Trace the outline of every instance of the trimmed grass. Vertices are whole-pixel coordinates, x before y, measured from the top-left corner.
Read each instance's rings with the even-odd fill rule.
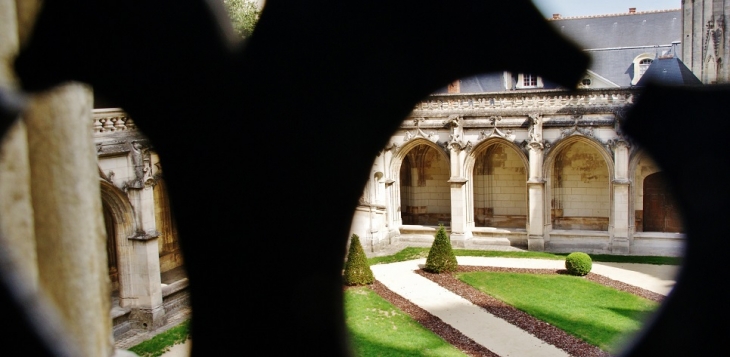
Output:
[[[494,251],[476,250],[454,249],[455,256],[499,257],[547,259],[556,260],[564,260],[568,253],[554,253],[522,251]],[[589,254],[594,262],[636,263],[662,265],[680,265],[683,258],[677,257],[651,256],[627,256],[619,255]],[[422,258],[426,258],[430,248],[408,247],[392,255],[380,257],[369,258],[367,262],[371,265],[392,263]]]
[[[129,349],[129,351],[133,352],[142,357],[158,357],[168,351],[171,346],[185,342],[189,337],[189,327],[190,321],[188,320],[175,327],[155,336],[151,339],[143,342]]]
[[[356,355],[364,357],[371,356],[465,356],[463,353],[420,324],[378,295],[367,287],[348,288],[345,292],[345,308],[346,324],[350,334],[353,349]]]
[[[620,344],[626,336],[639,330],[645,318],[658,307],[658,303],[627,293],[616,290],[578,277],[566,275],[542,275],[515,273],[481,272],[455,274],[460,280],[537,318],[547,322],[596,346],[611,353],[620,352]]]
[[[378,264],[385,264],[404,261],[417,259],[422,258],[426,258],[430,249],[430,248],[407,247],[400,251],[392,255],[386,256],[377,257],[369,258],[368,262],[371,266]]]

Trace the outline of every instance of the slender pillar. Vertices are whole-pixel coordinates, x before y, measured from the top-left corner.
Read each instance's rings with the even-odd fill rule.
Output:
[[[23,121],[17,121],[8,130],[0,142],[0,199],[0,245],[10,260],[19,282],[27,283],[30,290],[37,289],[38,273],[33,221],[33,211],[31,203],[30,174],[26,129]],[[12,69],[12,61],[19,49],[19,33],[15,0],[0,0],[0,87],[8,89],[17,88],[17,80]]]
[[[68,83],[32,97],[24,118],[26,122],[31,173],[31,188],[34,213],[39,273],[39,285],[49,296],[63,320],[69,340],[81,350],[82,356],[110,356],[113,351],[110,311],[110,283],[108,277],[105,246],[106,242],[100,195],[97,158],[92,138],[92,97],[90,88],[79,84]]]
[[[456,116],[451,116],[448,121],[451,129],[449,148],[450,154],[450,178],[448,182],[450,183],[451,213],[451,233],[450,238],[453,246],[458,247],[465,247],[467,239],[471,237],[471,232],[468,230],[466,208],[467,210],[466,193],[466,187],[467,179],[463,177],[462,166],[466,154],[466,150],[470,144],[464,142],[463,137],[463,118]]]
[[[528,237],[528,250],[533,251],[544,251],[545,249],[545,184],[542,167],[543,163],[543,154],[544,146],[542,142],[542,115],[530,115],[531,125],[529,132],[529,177],[527,183],[529,204],[527,229]]]
[[[613,193],[613,228],[611,248],[612,252],[623,254],[629,253],[630,242],[629,237],[629,189],[630,181],[628,177],[629,147],[628,143],[623,140],[618,140],[613,145],[615,166],[614,170]]]
[[[132,242],[132,254],[131,295],[135,298],[130,317],[136,328],[147,329],[154,329],[163,325],[166,321],[162,296],[159,255],[158,232],[156,228],[156,222],[154,208],[154,190],[155,181],[152,176],[151,161],[148,145],[143,142],[133,142],[130,156],[135,172],[135,178],[126,183],[129,198],[135,212],[137,225],[137,232],[133,237],[129,238]]]
[[[451,195],[451,233],[450,238],[454,247],[465,247],[465,240],[469,238],[467,232],[465,207],[466,209],[465,190],[465,185],[467,181],[465,178],[457,177],[453,177],[449,180]]]

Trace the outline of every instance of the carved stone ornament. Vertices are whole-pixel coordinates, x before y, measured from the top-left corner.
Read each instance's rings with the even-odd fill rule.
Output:
[[[561,130],[561,139],[565,138],[572,135],[577,134],[583,135],[589,137],[594,138],[593,127],[582,128],[578,126],[579,121],[582,117],[582,115],[574,115],[574,126]]]
[[[632,148],[632,146],[630,142],[621,136],[608,140],[605,145],[606,148],[613,154],[614,158],[614,160],[616,159],[615,155],[616,151],[615,150],[621,147],[630,148],[628,149]]]
[[[524,139],[520,145],[520,147],[525,154],[529,154],[530,149],[531,150],[545,150],[547,153],[551,149],[553,145],[554,144],[547,140],[543,140],[542,142],[530,142]]]
[[[139,141],[132,141],[130,144],[131,148],[130,152],[130,156],[134,170],[135,178],[127,181],[124,185],[125,189],[130,188],[141,189],[147,186],[155,184],[155,179],[152,174],[151,156],[149,150],[149,145],[144,139]]]
[[[384,148],[383,150],[386,151],[391,151],[395,152],[399,151],[400,147],[397,145],[398,144],[394,142]]]
[[[493,116],[487,119],[492,122],[493,128],[488,133],[487,130],[482,130],[479,135],[478,140],[480,142],[487,139],[494,137],[498,137],[514,142],[516,136],[511,129],[507,129],[504,133],[496,126],[498,121],[502,120],[502,116]]]
[[[530,144],[536,143],[537,144],[542,145],[542,129],[543,119],[541,114],[529,114],[528,116],[530,119],[531,124],[528,133],[528,140]]]
[[[451,131],[450,135],[450,139],[447,147],[451,150],[461,151],[462,150],[470,150],[472,146],[471,142],[464,142],[463,127],[463,117],[456,115],[452,115],[444,124],[450,127]]]
[[[705,54],[704,57],[706,62],[708,57],[712,57],[717,58],[719,55],[719,49],[723,42],[724,34],[724,21],[723,16],[719,16],[716,22],[714,19],[714,17],[709,20],[706,25],[706,29],[704,49]]]
[[[416,127],[416,133],[412,134],[410,131],[406,131],[403,142],[407,142],[416,137],[421,137],[435,143],[438,141],[438,135],[433,131],[427,133],[423,131],[420,127],[421,122],[425,121],[425,118],[416,118],[413,120]]]

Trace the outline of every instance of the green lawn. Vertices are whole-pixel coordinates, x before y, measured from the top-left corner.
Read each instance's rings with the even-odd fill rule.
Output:
[[[189,319],[179,325],[153,337],[152,339],[145,341],[129,349],[131,351],[142,357],[155,357],[160,356],[169,350],[170,347],[176,344],[185,342],[189,337]]]
[[[529,258],[559,260],[564,260],[568,253],[556,253],[521,251],[496,251],[476,250],[454,249],[455,256],[501,257],[518,258]],[[646,264],[667,265],[677,265],[681,264],[681,258],[677,257],[651,256],[629,256],[617,255],[589,254],[594,262],[640,263]],[[427,257],[430,248],[408,247],[395,254],[387,256],[369,258],[368,262],[370,265],[391,263]]]
[[[579,277],[564,275],[539,275],[516,273],[475,272],[455,274],[460,280],[537,318],[547,322],[596,346],[611,353],[618,352],[622,338],[638,330],[646,316],[658,307],[657,303],[631,294],[615,290]]]
[[[366,287],[349,288],[345,293],[345,306],[346,324],[349,331],[354,352],[358,356],[465,356],[462,352],[419,324],[410,317]]]

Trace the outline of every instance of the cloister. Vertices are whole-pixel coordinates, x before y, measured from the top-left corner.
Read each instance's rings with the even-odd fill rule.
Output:
[[[577,93],[557,90],[541,90],[494,93],[432,95],[419,103],[374,161],[370,179],[355,215],[351,232],[359,235],[366,248],[375,251],[395,242],[429,243],[439,223],[449,228],[453,245],[470,249],[486,245],[514,245],[540,251],[566,252],[576,250],[594,253],[681,255],[684,237],[681,218],[662,177],[661,169],[636,145],[622,135],[618,124],[639,94],[636,89],[593,89]]]

